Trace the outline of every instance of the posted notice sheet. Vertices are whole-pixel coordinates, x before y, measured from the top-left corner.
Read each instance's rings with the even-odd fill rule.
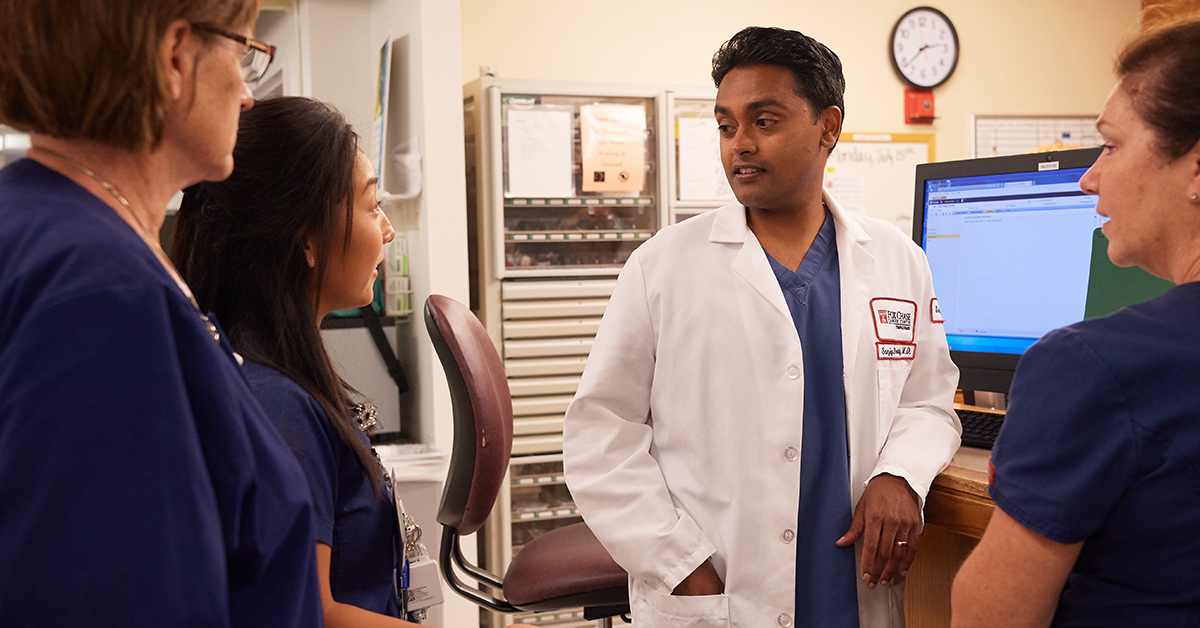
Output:
[[[580,106],[580,117],[582,152],[582,189],[586,192],[636,192],[642,190],[644,183],[646,128],[645,107],[637,105],[609,104],[596,104]]]
[[[681,117],[677,119],[679,196],[679,201],[700,201],[727,200],[733,197],[720,157],[719,136],[716,121],[710,116],[705,118]]]
[[[527,108],[508,108],[506,112],[507,124],[506,158],[508,174],[506,197],[570,197],[575,195],[572,177],[573,151],[572,113],[569,109],[552,106],[535,105]]]

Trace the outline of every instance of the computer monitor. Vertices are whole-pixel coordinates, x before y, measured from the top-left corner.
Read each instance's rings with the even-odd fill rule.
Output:
[[[1007,393],[1021,353],[1049,331],[1084,319],[1095,238],[1103,238],[1095,231],[1106,219],[1095,213],[1096,197],[1082,193],[1078,181],[1100,154],[1099,148],[1042,153],[917,165],[913,238],[926,252],[953,362],[960,368],[960,389]]]

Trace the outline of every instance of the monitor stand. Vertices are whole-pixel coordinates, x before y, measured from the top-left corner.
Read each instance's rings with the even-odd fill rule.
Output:
[[[1005,410],[1007,406],[1007,395],[1004,393],[981,391],[963,390],[963,400],[964,404],[983,408],[989,408],[999,410]]]

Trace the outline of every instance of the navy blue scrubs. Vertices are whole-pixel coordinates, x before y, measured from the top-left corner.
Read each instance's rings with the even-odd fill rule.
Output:
[[[822,227],[795,273],[767,254],[773,270],[779,282],[796,327],[803,350],[804,389],[803,430],[800,465],[801,486],[797,536],[796,599],[795,626],[809,627],[858,627],[857,580],[854,547],[838,548],[834,542],[848,530],[852,519],[849,485],[849,463],[841,333],[839,268],[833,219],[827,210]]]
[[[1200,626],[1200,439],[1200,397],[1197,393],[1200,349],[1200,282],[1180,284],[1158,298],[1048,333],[1023,354],[1013,381],[1008,412],[991,457],[993,468],[990,494],[997,506],[1023,526],[1057,543],[1084,543],[1061,594],[1052,627]]]
[[[385,490],[377,497],[353,450],[344,443],[328,415],[311,395],[281,373],[260,365],[247,362],[246,369],[251,388],[297,458],[307,477],[314,507],[315,540],[331,547],[330,584],[334,600],[378,613],[398,617],[393,577],[396,562],[394,540],[398,527],[396,509],[389,490]],[[367,444],[368,438],[361,432],[356,434]]]
[[[0,622],[5,626],[240,627],[313,627],[322,625],[308,488],[298,464],[255,400],[227,342],[214,340],[191,304],[136,233],[107,205],[62,175],[24,159],[0,170]]]

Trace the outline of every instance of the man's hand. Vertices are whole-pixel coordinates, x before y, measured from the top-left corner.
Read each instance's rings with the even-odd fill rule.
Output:
[[[718,595],[723,593],[724,586],[710,559],[706,559],[696,570],[687,577],[673,590],[672,595],[683,596]]]
[[[886,586],[892,583],[896,575],[905,576],[917,551],[920,517],[917,496],[904,479],[888,474],[882,474],[870,480],[856,508],[850,528],[835,544],[841,547],[850,546],[861,538],[863,542],[861,562],[863,572],[862,577],[872,589],[880,582]]]

